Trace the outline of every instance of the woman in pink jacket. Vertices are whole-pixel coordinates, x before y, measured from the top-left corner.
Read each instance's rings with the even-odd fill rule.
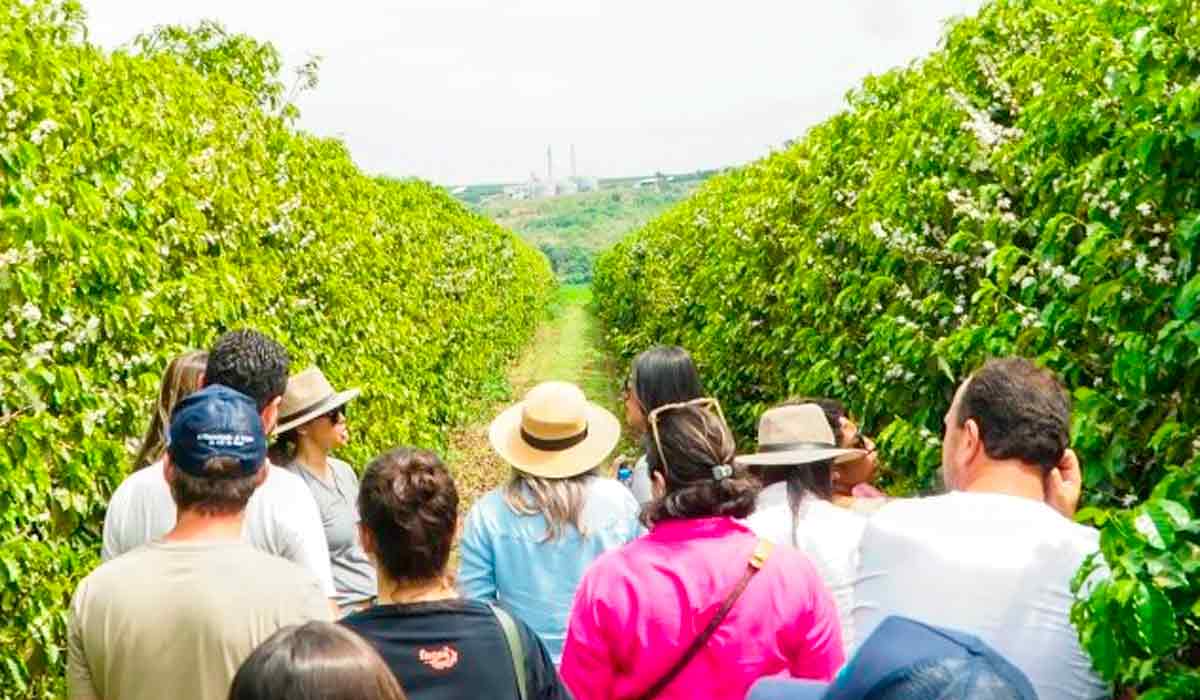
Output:
[[[639,700],[643,698],[741,700],[756,679],[776,675],[831,680],[844,661],[838,616],[832,597],[807,557],[790,547],[773,548],[736,521],[752,513],[759,484],[734,463],[735,445],[715,399],[703,399],[659,408],[648,416],[647,452],[656,496],[642,512],[651,533],[623,547],[602,555],[585,573],[574,600],[561,667],[563,679],[577,700]]]

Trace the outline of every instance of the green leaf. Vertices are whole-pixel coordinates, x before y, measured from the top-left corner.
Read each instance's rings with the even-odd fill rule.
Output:
[[[1200,302],[1200,274],[1191,277],[1193,278],[1179,290],[1175,303],[1175,315],[1178,320],[1188,320],[1194,315]]]
[[[1133,600],[1138,637],[1144,649],[1151,654],[1163,653],[1176,643],[1178,631],[1173,608],[1170,601],[1162,591],[1144,584],[1139,584]]]

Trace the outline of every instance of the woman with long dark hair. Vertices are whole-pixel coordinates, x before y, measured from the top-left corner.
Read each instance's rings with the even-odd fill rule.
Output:
[[[403,690],[390,670],[371,646],[351,631],[332,623],[315,621],[301,625],[281,628],[259,645],[241,665],[232,683],[228,700],[406,700]]]
[[[575,599],[562,664],[562,677],[578,700],[623,700],[635,698],[741,700],[752,683],[761,677],[781,674],[828,681],[845,660],[835,602],[807,557],[791,547],[773,547],[739,522],[753,512],[760,483],[736,463],[734,441],[715,399],[701,399],[657,408],[646,416],[648,459],[655,498],[642,509],[650,533],[597,560],[586,572]]]
[[[660,406],[699,399],[704,393],[697,367],[691,357],[683,348],[676,346],[656,346],[639,354],[632,363],[630,373],[623,388],[623,394],[627,423],[633,432],[642,437],[647,431],[646,416]],[[639,504],[645,504],[653,498],[647,460],[644,452],[633,461],[630,486]],[[628,457],[620,457],[617,466],[630,461]]]
[[[854,646],[852,617],[854,580],[857,574],[858,548],[865,525],[864,517],[831,503],[834,493],[832,473],[836,465],[847,464],[865,458],[865,450],[840,447],[823,407],[815,403],[788,403],[765,412],[759,421],[758,432],[759,453],[738,457],[765,486],[757,498],[755,511],[745,522],[759,536],[776,544],[796,547],[808,555],[832,593],[838,608],[844,646],[847,652]]]
[[[318,508],[325,535],[335,590],[334,600],[343,615],[365,606],[376,593],[375,572],[357,537],[358,514],[356,508],[358,481],[352,466],[332,455],[332,451],[347,444],[350,436],[347,418],[347,404],[359,395],[359,389],[336,391],[318,368],[312,367],[290,377],[280,405],[280,424],[276,429],[275,459],[286,469],[299,477],[309,490]]]

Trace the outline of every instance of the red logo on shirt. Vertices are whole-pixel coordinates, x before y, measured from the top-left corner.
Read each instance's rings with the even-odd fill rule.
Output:
[[[418,654],[418,659],[436,671],[445,671],[454,667],[458,662],[459,655],[457,651],[448,645],[438,649],[419,649]]]

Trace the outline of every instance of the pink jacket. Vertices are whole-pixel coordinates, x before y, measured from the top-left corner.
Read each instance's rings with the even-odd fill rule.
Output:
[[[704,627],[742,576],[758,539],[749,530],[729,517],[661,522],[647,535],[598,558],[586,572],[574,599],[560,674],[577,700],[620,700],[638,697],[663,675]],[[844,663],[839,621],[834,601],[811,563],[800,551],[787,547],[776,547],[762,570],[757,573],[712,638],[659,697],[685,699],[742,700],[753,682],[763,676],[782,675],[828,681]]]

